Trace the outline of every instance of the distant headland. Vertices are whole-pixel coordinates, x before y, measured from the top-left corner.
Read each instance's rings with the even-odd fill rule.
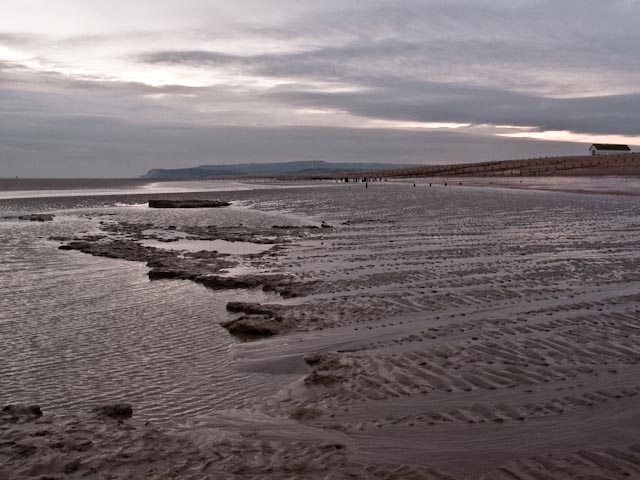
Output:
[[[232,165],[205,165],[191,168],[169,169],[153,169],[141,177],[145,179],[171,179],[182,180],[205,179],[228,177],[232,178],[245,177],[282,177],[302,179],[314,179],[346,177],[382,177],[387,178],[453,176],[479,177],[494,176],[593,176],[616,175],[640,175],[640,153],[615,153],[554,157],[540,157],[523,159],[437,165],[366,163],[333,163],[322,161],[305,161],[257,164],[253,163]]]
[[[406,168],[418,168],[424,166],[417,164],[356,163],[346,163],[318,161],[295,161],[291,162],[269,163],[257,163],[218,165],[205,165],[189,168],[167,169],[152,169],[141,178],[150,179],[203,179],[228,176],[234,177],[243,176],[276,176],[296,174],[356,172],[366,172],[380,170],[386,170]]]

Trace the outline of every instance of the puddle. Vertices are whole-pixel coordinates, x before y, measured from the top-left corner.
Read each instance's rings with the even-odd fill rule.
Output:
[[[253,254],[261,253],[268,250],[274,246],[273,244],[261,244],[249,242],[234,242],[223,240],[197,240],[177,239],[179,240],[168,242],[163,242],[156,240],[145,240],[141,241],[142,245],[168,250],[176,250],[192,252],[205,251],[216,251],[220,253],[240,255]]]

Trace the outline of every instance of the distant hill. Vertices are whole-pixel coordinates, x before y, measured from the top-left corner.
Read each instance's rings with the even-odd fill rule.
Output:
[[[293,162],[223,165],[204,165],[196,167],[175,169],[152,169],[141,178],[152,179],[202,179],[211,177],[230,176],[257,176],[313,173],[358,172],[407,168],[415,168],[423,166],[415,164],[354,163],[333,163],[322,161],[297,161]]]

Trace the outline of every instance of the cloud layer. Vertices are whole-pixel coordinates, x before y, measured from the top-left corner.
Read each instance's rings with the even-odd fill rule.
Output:
[[[136,176],[150,168],[191,166],[196,164],[293,160],[373,161],[433,163],[584,153],[588,141],[620,141],[640,145],[640,58],[635,51],[640,38],[634,19],[640,18],[640,4],[632,0],[554,2],[543,0],[372,1],[368,2],[272,0],[268,2],[187,0],[179,3],[145,0],[137,2],[61,0],[50,5],[33,0],[9,1],[0,20],[0,176]]]

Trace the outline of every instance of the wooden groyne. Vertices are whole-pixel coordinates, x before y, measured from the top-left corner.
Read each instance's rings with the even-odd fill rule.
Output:
[[[372,172],[373,175],[389,178],[432,177],[458,177],[463,176],[470,177],[515,176],[572,176],[609,175],[633,175],[640,174],[640,153],[614,155],[547,157],[513,160],[431,166],[409,169],[390,170],[382,172]]]
[[[344,182],[383,181],[390,179],[439,177],[523,177],[546,176],[592,176],[615,175],[640,175],[640,152],[638,153],[618,154],[614,155],[545,157],[511,160],[491,161],[471,163],[430,165],[415,168],[382,170],[363,172],[306,172],[302,174],[294,174],[274,176],[235,176],[215,177],[216,179],[250,181],[258,183],[274,181],[340,181]]]

